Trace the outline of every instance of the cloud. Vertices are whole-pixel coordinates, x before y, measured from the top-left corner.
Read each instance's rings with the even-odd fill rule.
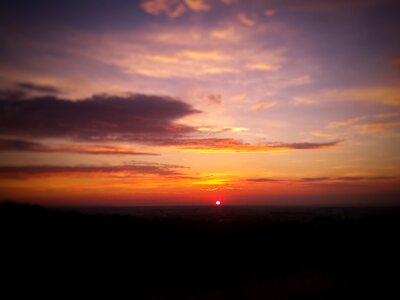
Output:
[[[184,1],[189,8],[191,10],[195,12],[203,11],[207,11],[211,9],[211,5],[205,0],[184,0]]]
[[[247,64],[246,67],[247,68],[251,70],[260,71],[266,71],[266,72],[270,71],[274,71],[279,69],[279,66],[275,65],[268,64],[254,63],[250,63],[252,64]]]
[[[246,97],[248,95],[245,93],[240,93],[242,94],[235,95],[232,99],[235,101],[239,102],[243,101]]]
[[[330,100],[336,100],[345,101],[349,100],[369,102],[374,103],[387,105],[392,106],[400,106],[400,88],[398,87],[380,86],[382,87],[364,87],[348,89],[327,89],[320,92],[318,96],[323,99]]]
[[[400,111],[396,111],[398,112],[394,112],[384,113],[376,114],[375,113],[374,118],[384,119],[389,118],[393,118],[400,117]]]
[[[397,57],[391,60],[391,62],[392,66],[396,69],[394,70],[400,71],[400,56],[398,57]]]
[[[37,92],[47,94],[58,94],[62,92],[57,88],[53,86],[49,85],[35,84],[27,82],[22,82],[18,83],[15,83],[16,87],[29,92]]]
[[[331,138],[333,135],[330,133],[325,132],[321,131],[314,131],[316,132],[312,132],[312,135],[316,137],[329,138]]]
[[[146,174],[164,176],[180,176],[184,175],[176,170],[184,167],[180,166],[157,164],[144,164],[134,163],[134,164],[103,166],[84,165],[76,166],[51,166],[47,165],[29,166],[0,166],[0,178],[7,178],[24,179],[42,177],[53,177],[58,176],[62,177],[91,176],[95,175],[116,176],[131,177],[137,175],[144,175]]]
[[[248,27],[252,27],[256,24],[254,20],[248,17],[245,13],[242,12],[238,14],[238,20],[244,25]]]
[[[400,113],[398,112],[391,112],[387,113],[383,113],[370,115],[366,115],[356,116],[341,120],[340,121],[330,122],[327,126],[328,129],[336,129],[346,127],[346,128],[341,130],[341,134],[354,135],[363,135],[372,133],[376,133],[380,132],[384,130],[390,130],[393,128],[400,127],[400,120],[398,120]],[[330,138],[334,135],[328,132],[321,131],[317,131],[312,133],[313,136]],[[353,124],[366,119],[370,122],[365,122],[361,124]],[[380,120],[377,123],[376,119]],[[371,120],[376,120],[372,123]]]
[[[143,10],[148,13],[154,15],[158,16],[159,15],[164,14],[172,18],[178,17],[186,11],[186,7],[178,0],[142,0],[140,5]]]
[[[272,9],[267,9],[266,11],[265,9],[264,15],[268,17],[271,17],[275,15],[276,14],[276,10]]]
[[[252,110],[259,111],[267,110],[271,108],[276,106],[277,103],[275,101],[269,102],[261,102],[256,104],[252,106]]]
[[[206,99],[216,104],[222,104],[222,95],[218,94],[211,94],[206,96]]]
[[[246,181],[253,182],[278,182],[282,181],[280,179],[266,178],[248,178],[250,179],[246,179]]]
[[[139,28],[125,32],[97,34],[90,34],[78,33],[70,41],[68,47],[75,53],[98,61],[104,64],[114,66],[125,76],[132,76],[140,82],[152,79],[162,80],[179,79],[191,82],[199,80],[207,86],[214,85],[218,80],[223,78],[226,86],[232,79],[239,80],[244,84],[256,77],[263,81],[273,81],[276,88],[302,84],[307,84],[310,80],[298,82],[304,76],[296,71],[290,73],[286,67],[292,60],[288,47],[281,47],[275,44],[267,46],[262,41],[266,39],[275,39],[277,35],[286,40],[290,30],[288,26],[277,23],[267,25],[261,24],[254,29],[236,25],[235,20],[229,20],[218,25],[208,26],[177,26],[169,22],[162,27],[154,25],[144,29]],[[269,73],[274,72],[272,77],[261,77],[261,72]],[[95,47],[99,43],[103,47]],[[301,74],[307,70],[302,68]],[[295,65],[290,65],[290,69],[295,67]]]
[[[135,94],[126,96],[99,95],[77,101],[73,101],[51,97],[39,97],[22,100],[8,97],[0,98],[0,131],[5,135],[33,138],[42,138],[49,137],[91,141],[149,141],[176,138],[195,129],[189,126],[176,124],[177,119],[199,112],[184,102],[168,97]]]
[[[281,143],[259,144],[251,144],[243,142],[239,140],[228,138],[199,138],[195,139],[183,139],[175,141],[175,146],[182,149],[201,152],[275,152],[297,150],[309,150],[333,148],[338,146],[341,141],[335,141],[323,143]]]
[[[369,176],[371,177],[363,176],[341,176],[343,177],[339,177],[333,178],[333,180],[346,181],[355,181],[374,180],[389,180],[398,179],[397,177],[387,176],[373,176],[375,177]]]
[[[212,127],[200,127],[196,129],[200,132],[220,133],[225,132],[241,132],[248,131],[248,128],[238,127],[224,127],[220,128]]]
[[[328,101],[357,101],[388,106],[400,106],[400,87],[390,86],[370,86],[366,87],[361,87],[338,89],[324,89],[312,94],[306,96],[296,97],[292,98],[292,103],[296,105],[308,105],[319,104]]]
[[[220,0],[223,4],[227,5],[231,5],[234,1],[235,0]]]
[[[296,1],[289,1],[289,7],[296,10],[302,10],[316,12],[328,12],[326,13],[345,10],[363,9],[379,4],[383,1],[377,0],[322,0],[324,1],[318,0],[298,0]]]
[[[312,97],[295,97],[290,101],[295,105],[310,105],[315,104],[318,102]]]
[[[329,123],[327,127],[330,128],[338,128],[350,125],[364,119],[368,118],[368,116],[364,116],[366,115],[362,116],[356,116],[352,117],[342,120]]]
[[[178,124],[176,120],[199,112],[190,105],[178,100],[168,97],[134,94],[126,96],[120,96],[100,95],[85,99],[74,101],[56,98],[49,96],[24,99],[6,97],[0,98],[0,129],[3,135],[27,138],[58,138],[82,142],[127,142],[170,147],[187,150],[203,152],[268,152],[331,148],[339,145],[341,141],[333,141],[325,143],[281,143],[249,144],[233,138],[204,138],[204,130],[187,125]],[[20,141],[8,139],[3,141],[2,148],[16,151],[49,152],[63,152],[97,154],[121,154],[144,155],[149,153],[137,152],[129,148],[97,145],[58,145],[50,147],[34,142]],[[218,131],[206,130],[207,133],[230,132],[244,131],[243,129],[228,127]]]
[[[316,149],[332,148],[337,146],[343,141],[330,141],[332,142],[320,143],[312,143],[308,142],[298,143],[280,144],[274,145],[274,147],[279,148],[295,149],[299,150]]]
[[[229,59],[229,56],[225,54],[221,54],[220,52],[216,51],[201,51],[189,50],[185,50],[178,53],[178,56],[191,59],[194,60],[198,60],[202,61],[206,60],[217,61],[224,61]]]
[[[365,181],[376,181],[395,180],[399,179],[398,177],[386,176],[343,176],[339,177],[310,177],[290,179],[265,178],[249,178],[245,181],[259,183],[268,182],[277,183],[281,182],[304,183],[308,183],[331,182],[342,182]]]
[[[327,177],[308,177],[304,178],[301,178],[300,181],[309,182],[317,182],[330,180],[333,178]]]
[[[382,130],[400,127],[400,121],[391,121],[389,122],[372,122],[372,123],[356,125],[355,127],[356,131],[360,134],[367,134],[371,132],[375,132],[374,133],[382,131]]]
[[[155,153],[139,152],[127,147],[102,145],[90,145],[68,144],[61,145],[49,146],[36,142],[14,139],[0,139],[0,151],[34,152],[43,153],[73,153],[82,154],[105,155],[159,155]]]
[[[211,10],[211,5],[205,0],[142,0],[140,6],[144,11],[150,14],[158,16],[164,14],[169,17],[174,18],[178,17],[187,11],[198,12]]]

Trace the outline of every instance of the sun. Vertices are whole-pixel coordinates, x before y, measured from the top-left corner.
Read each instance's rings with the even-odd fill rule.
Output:
[[[221,201],[218,200],[215,202],[217,206],[221,205]]]

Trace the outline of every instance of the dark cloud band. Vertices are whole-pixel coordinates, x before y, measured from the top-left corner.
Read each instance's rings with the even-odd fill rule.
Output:
[[[135,164],[103,166],[94,166],[90,165],[76,166],[50,166],[46,165],[32,166],[0,166],[0,178],[21,178],[50,177],[54,176],[83,175],[106,174],[104,175],[123,174],[127,177],[138,175],[149,174],[163,176],[183,176],[183,174],[177,170],[182,168],[182,166],[155,164]]]
[[[195,130],[188,126],[175,124],[176,120],[191,114],[199,112],[187,104],[168,97],[140,95],[132,95],[123,97],[103,95],[77,101],[72,101],[49,96],[26,99],[13,98],[9,93],[0,98],[0,130],[3,134],[16,136],[41,138],[48,137],[66,138],[78,140],[95,141],[148,141],[175,138],[184,133]]]
[[[50,146],[45,145],[40,143],[30,141],[15,139],[0,139],[0,151],[13,151],[22,152],[65,153],[89,154],[106,155],[160,155],[156,153],[152,153],[136,151],[132,149],[125,147],[118,146],[100,145],[91,145],[69,144]]]

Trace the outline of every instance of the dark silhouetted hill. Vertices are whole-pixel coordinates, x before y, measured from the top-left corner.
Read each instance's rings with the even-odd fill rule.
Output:
[[[3,202],[0,207],[1,242],[3,286],[11,288],[15,296],[28,292],[29,296],[48,295],[56,298],[60,296],[117,298],[122,295],[127,299],[361,299],[365,298],[386,299],[395,299],[398,294],[399,264],[398,230],[400,221],[399,209],[367,208],[341,208],[335,209],[301,208],[248,208],[244,207],[176,208],[175,213],[165,214],[172,209],[162,208],[152,208],[134,216],[115,214],[95,214]]]

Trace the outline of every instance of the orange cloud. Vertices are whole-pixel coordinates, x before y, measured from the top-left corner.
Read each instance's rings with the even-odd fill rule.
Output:
[[[153,15],[159,15],[163,13],[168,16],[174,18],[179,16],[185,12],[186,10],[185,6],[181,4],[179,0],[142,0],[141,3],[141,8],[146,12]]]
[[[332,134],[321,131],[316,131],[311,134],[316,137],[328,138],[332,137]]]
[[[280,68],[278,67],[280,66],[269,64],[251,63],[249,64],[248,64],[245,66],[249,69],[259,71],[274,71]]]
[[[242,93],[240,94],[239,94],[233,97],[233,100],[239,102],[243,101],[246,97],[247,95],[246,93]]]
[[[362,120],[366,119],[369,116],[353,116],[355,117],[348,118],[343,120],[332,122],[328,124],[328,128],[338,128],[350,125],[359,121]]]
[[[196,12],[201,11],[207,11],[211,9],[211,7],[207,2],[206,0],[184,0],[186,4],[191,10]]]
[[[259,111],[267,110],[271,108],[276,106],[277,103],[274,101],[272,102],[261,102],[256,104],[252,106],[252,110]]]
[[[373,123],[357,125],[355,128],[357,129],[360,134],[366,134],[370,132],[375,132],[373,133],[379,132],[386,129],[398,127],[400,126],[400,121],[394,121],[390,122],[373,122]]]
[[[226,54],[222,54],[217,51],[202,51],[186,50],[178,53],[178,57],[179,56],[196,60],[214,60],[218,61],[222,60],[223,61],[229,59],[229,58]]]
[[[383,113],[379,114],[375,114],[374,117],[377,118],[381,119],[390,118],[400,117],[400,111],[396,111],[398,112]]]
[[[206,0],[142,0],[140,5],[143,10],[148,13],[154,15],[158,16],[159,15],[164,14],[172,18],[178,17],[184,13],[189,10],[194,12],[207,11],[211,9],[211,7]]]
[[[323,90],[316,96],[322,99],[329,100],[339,100],[344,101],[348,100],[361,101],[387,105],[394,106],[400,106],[400,87],[381,86],[376,87],[365,87],[349,89],[331,89]]]

